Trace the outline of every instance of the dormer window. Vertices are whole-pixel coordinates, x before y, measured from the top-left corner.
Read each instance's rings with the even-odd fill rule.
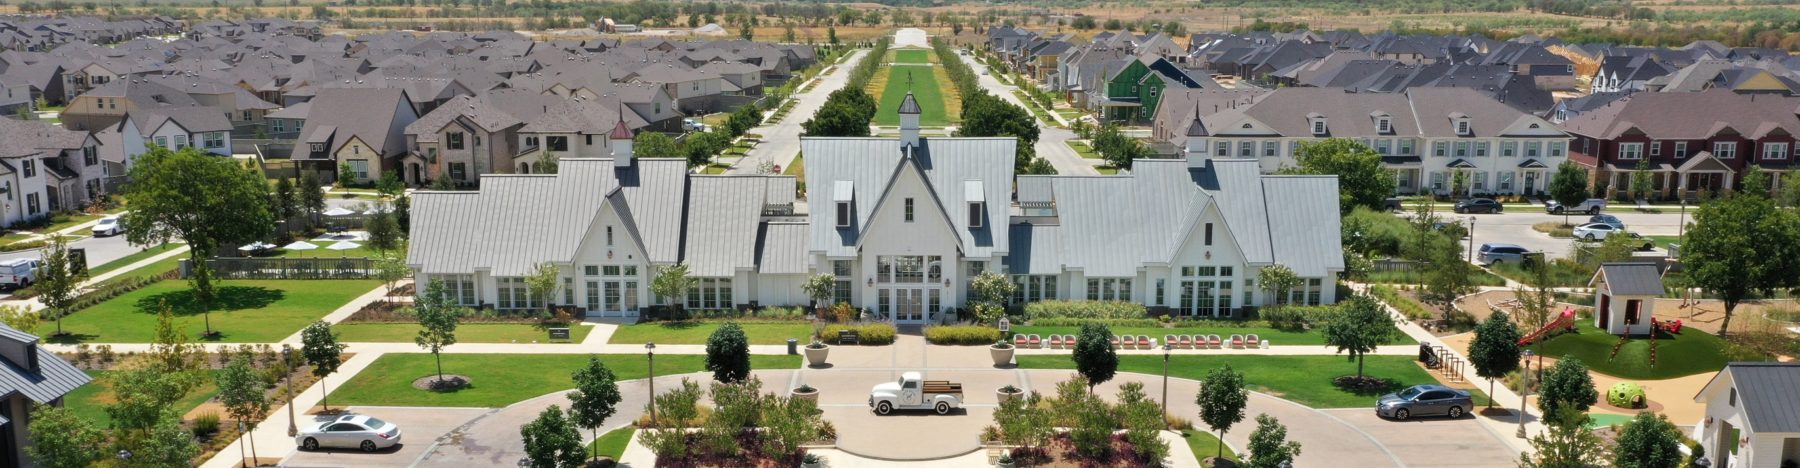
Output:
[[[325,145],[322,143],[310,143],[310,151],[316,153],[321,153],[325,151]]]
[[[1392,134],[1392,127],[1391,118],[1385,116],[1377,118],[1377,132],[1381,134]]]
[[[1327,132],[1327,122],[1325,116],[1316,113],[1312,113],[1307,115],[1312,134],[1317,136],[1320,135],[1325,135]]]
[[[969,220],[968,224],[971,229],[980,229],[984,226],[985,216],[985,202],[968,202],[969,211],[968,209]]]
[[[1459,113],[1455,114],[1451,114],[1456,135],[1461,136],[1472,136],[1472,130],[1469,118],[1465,115]]]
[[[851,226],[851,202],[836,202],[836,226],[840,228],[846,228]]]

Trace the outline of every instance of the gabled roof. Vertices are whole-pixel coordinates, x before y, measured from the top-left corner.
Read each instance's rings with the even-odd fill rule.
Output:
[[[1721,378],[1728,377],[1738,394],[1737,401],[1745,417],[1748,429],[1760,435],[1786,433],[1800,433],[1800,363],[1754,362],[1732,362],[1714,376],[1695,398],[1698,402],[1721,382]]]
[[[39,404],[49,404],[92,380],[88,375],[48,350],[38,346],[38,337],[5,325],[0,325],[0,339],[6,342],[0,346],[21,347],[35,354],[31,357],[37,362],[37,369],[33,370],[10,359],[0,359],[0,398],[14,394],[22,395]]]
[[[1006,213],[1001,209],[1010,199],[1010,187],[1004,182],[1011,179],[1015,138],[924,138],[914,150],[919,169],[938,197],[956,232],[965,255],[972,258],[985,258],[1009,251],[1002,231]],[[901,163],[901,145],[897,138],[840,138],[802,137],[801,142],[806,161],[807,186],[842,188],[854,201],[854,225],[849,229],[837,229],[830,210],[814,209],[809,251],[830,256],[855,256],[863,233],[876,208],[876,202],[888,189]],[[968,201],[983,201],[989,207],[983,229],[969,229],[966,213]],[[986,200],[966,200],[963,181],[983,180]]]
[[[1660,296],[1664,291],[1661,275],[1654,263],[1638,263],[1610,262],[1602,264],[1590,282],[1589,287],[1605,282],[1612,294],[1626,296]]]

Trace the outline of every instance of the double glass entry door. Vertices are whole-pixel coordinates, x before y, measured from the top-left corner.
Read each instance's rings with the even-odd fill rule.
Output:
[[[942,290],[934,288],[884,288],[879,291],[878,306],[888,319],[897,323],[923,323],[934,317],[941,307]]]

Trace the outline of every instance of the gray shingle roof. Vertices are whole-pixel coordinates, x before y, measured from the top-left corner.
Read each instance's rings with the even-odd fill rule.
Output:
[[[1651,263],[1604,263],[1590,283],[1591,286],[1602,281],[1606,282],[1611,292],[1616,295],[1635,296],[1639,295],[1656,296],[1664,292],[1661,276],[1655,264]]]

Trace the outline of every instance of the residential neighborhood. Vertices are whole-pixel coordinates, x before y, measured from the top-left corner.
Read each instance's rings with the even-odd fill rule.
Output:
[[[365,5],[0,6],[0,434],[0,466],[448,466],[729,466],[1612,467],[1793,468],[1800,451],[1800,187],[1787,179],[1800,150],[1800,57],[1780,26],[1743,23],[1743,38],[1717,38],[1702,26],[1647,39],[1619,26],[1363,24],[1161,3],[1097,12],[1015,4],[666,3]],[[1667,8],[1619,14],[1690,26]],[[1607,17],[1543,4],[1530,15]]]

